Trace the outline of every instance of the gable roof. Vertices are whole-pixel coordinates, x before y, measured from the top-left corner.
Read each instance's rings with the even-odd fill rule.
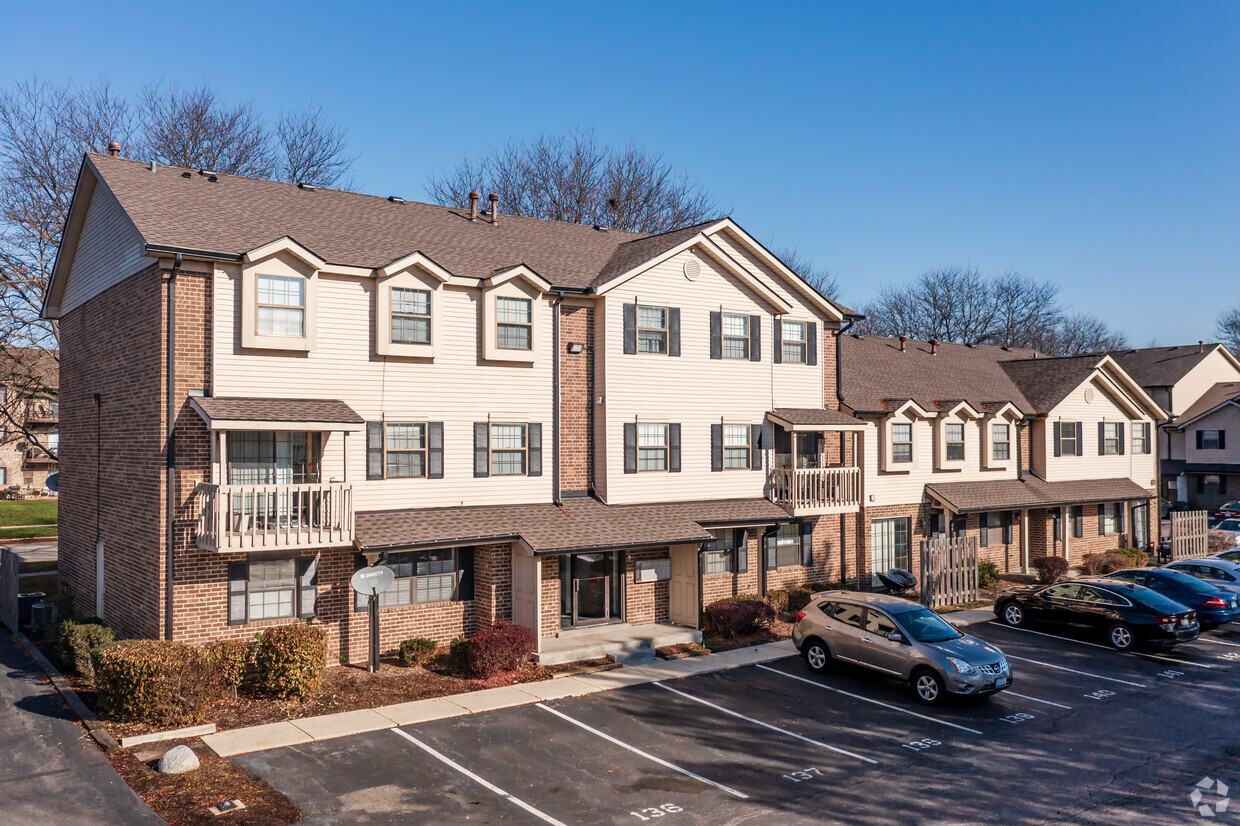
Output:
[[[1189,372],[1217,349],[1222,349],[1225,355],[1236,361],[1224,345],[1213,343],[1112,351],[1108,354],[1143,387],[1172,387]]]
[[[1103,359],[1097,355],[1034,359],[1023,361],[1004,362],[1002,368],[1021,389],[1037,412],[1049,412],[1090,376]]]
[[[1195,402],[1179,416],[1175,423],[1181,429],[1193,421],[1230,402],[1240,404],[1240,382],[1216,383],[1210,388]]]
[[[844,404],[853,410],[869,412],[893,410],[902,402],[912,401],[924,410],[935,411],[964,402],[979,410],[1009,402],[1025,414],[1036,412],[1036,408],[1000,364],[1007,359],[1033,360],[1033,350],[1006,350],[998,346],[939,343],[934,355],[928,342],[909,340],[903,353],[898,340],[879,337],[846,335],[839,338]]]

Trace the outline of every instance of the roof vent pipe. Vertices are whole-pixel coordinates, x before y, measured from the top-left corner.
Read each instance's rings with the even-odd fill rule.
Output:
[[[939,343],[939,339],[932,338],[928,340],[931,348],[931,355],[937,355],[937,348]]]
[[[903,335],[899,335],[900,352],[906,352],[907,336]]]
[[[491,205],[490,214],[491,223],[495,226],[498,222],[498,205],[499,197],[497,193],[491,192],[488,197]]]
[[[121,150],[121,146],[118,142],[112,141],[107,146],[107,152],[112,157],[118,157]]]
[[[1198,350],[1199,354],[1205,353],[1204,352],[1204,342],[1201,340],[1199,340],[1198,345]]]
[[[478,203],[480,198],[480,194],[477,190],[469,192],[469,220],[472,222],[476,222],[478,215]]]

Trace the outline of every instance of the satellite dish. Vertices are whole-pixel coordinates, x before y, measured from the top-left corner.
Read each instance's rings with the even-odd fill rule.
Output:
[[[45,484],[46,488],[54,492],[58,492],[58,473],[55,473],[48,476]]]
[[[394,573],[391,568],[383,565],[377,565],[357,570],[351,578],[351,586],[358,593],[369,596],[383,593],[394,584]]]

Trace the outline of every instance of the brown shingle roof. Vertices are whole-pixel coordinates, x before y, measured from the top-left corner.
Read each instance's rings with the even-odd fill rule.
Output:
[[[1214,408],[1230,400],[1240,400],[1240,382],[1227,382],[1213,385],[1177,419],[1177,424],[1186,424],[1190,421],[1210,411]]]
[[[1109,353],[1139,384],[1146,388],[1172,386],[1217,348],[1224,346],[1220,344],[1207,344],[1200,348],[1197,344],[1187,345],[1114,351]]]
[[[901,352],[898,340],[879,337],[846,335],[840,337],[840,353],[845,405],[856,411],[883,411],[885,400],[914,400],[924,408],[935,409],[936,403],[965,400],[976,407],[989,403],[1009,401],[1024,413],[1035,413],[1035,408],[999,364],[1010,359],[1032,360],[1033,350],[1008,350],[995,346],[967,346],[962,344],[940,343],[934,356],[927,342],[909,340],[905,352]]]
[[[821,426],[843,426],[862,427],[863,423],[852,416],[833,410],[821,408],[777,408],[771,411],[772,415],[794,425]]]
[[[1152,498],[1152,494],[1127,478],[1049,482],[1035,476],[1026,476],[1024,480],[1002,480],[927,484],[926,491],[947,503],[958,513],[1000,510]]]
[[[286,399],[219,397],[195,397],[191,400],[210,420],[225,421],[249,421],[362,424],[365,420],[343,401],[315,399]]]
[[[549,504],[444,508],[356,513],[355,538],[364,550],[523,540],[538,554],[583,550],[691,543],[707,541],[712,537],[702,524],[757,524],[788,520],[787,514],[766,499],[724,500],[668,504],[608,506],[589,498],[566,499],[562,508]]]
[[[1055,407],[1086,379],[1103,359],[1103,355],[1085,355],[1081,356],[1048,358],[1004,362],[1001,367],[1021,390],[1037,412],[1046,413]]]

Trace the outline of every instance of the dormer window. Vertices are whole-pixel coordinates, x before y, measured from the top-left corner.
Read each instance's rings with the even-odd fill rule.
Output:
[[[913,460],[912,423],[893,423],[891,427],[892,463],[911,463]]]
[[[991,427],[992,443],[992,458],[996,461],[1008,461],[1011,457],[1011,425],[1004,423],[993,423]]]
[[[431,292],[428,290],[393,287],[391,291],[391,342],[399,344],[429,344],[431,340]]]
[[[257,333],[262,336],[301,337],[305,336],[305,280],[301,278],[258,274],[257,279],[257,294],[256,311]]]
[[[240,276],[234,283],[240,310],[240,342],[243,348],[311,352],[316,346],[317,298],[319,275],[326,263],[311,251],[289,238],[285,237],[263,245],[243,255]]]
[[[947,423],[944,427],[946,456],[946,461],[963,461],[965,457],[965,436],[963,423]]]
[[[531,299],[500,296],[496,298],[496,345],[497,349],[529,351],[532,349],[532,303]]]

